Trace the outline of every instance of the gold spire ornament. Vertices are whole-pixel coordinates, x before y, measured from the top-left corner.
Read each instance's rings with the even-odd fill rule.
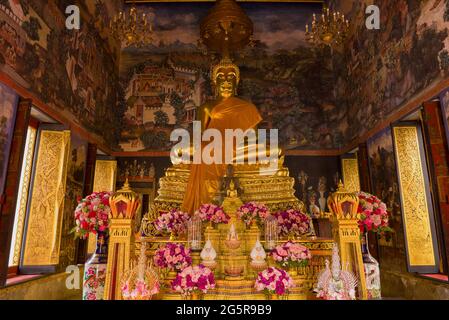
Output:
[[[111,214],[110,225],[110,236],[108,250],[109,256],[107,266],[107,270],[105,284],[105,300],[122,300],[122,295],[120,283],[124,272],[128,269],[132,253],[134,249],[134,220],[139,204],[139,196],[131,189],[127,179],[122,189],[116,192],[110,199]]]
[[[367,299],[367,288],[362,255],[361,251],[360,234],[358,223],[360,216],[358,212],[359,199],[357,194],[347,191],[341,181],[340,181],[336,192],[332,194],[328,199],[328,203],[331,213],[330,219],[332,224],[332,230],[334,239],[338,245],[341,256],[341,261],[343,266],[349,266],[348,270],[356,275],[359,284],[357,297],[360,299]]]

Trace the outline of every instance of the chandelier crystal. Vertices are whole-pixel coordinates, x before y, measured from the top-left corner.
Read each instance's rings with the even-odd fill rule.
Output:
[[[145,13],[145,12],[139,13],[134,2],[128,12],[124,11],[120,11],[119,14],[114,17],[110,25],[113,36],[120,41],[123,47],[132,47],[130,46],[141,47],[154,43],[153,32],[153,24],[155,16],[154,11],[150,8],[149,12]]]
[[[349,29],[349,21],[345,19],[345,16],[339,12],[331,12],[328,8],[324,8],[320,18],[317,18],[316,14],[313,14],[313,19],[310,30],[308,23],[306,26],[306,40],[310,43],[317,46],[328,46],[333,47],[341,45],[345,40],[347,36]]]

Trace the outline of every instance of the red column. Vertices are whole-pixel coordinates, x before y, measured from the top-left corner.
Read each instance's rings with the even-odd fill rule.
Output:
[[[19,103],[17,113],[7,171],[6,177],[5,192],[1,197],[0,220],[0,287],[5,286],[8,273],[8,266],[10,249],[14,222],[17,197],[20,181],[21,166],[23,159],[26,142],[27,130],[29,122],[32,104],[31,100],[21,100]]]
[[[372,191],[371,179],[369,169],[369,157],[368,152],[367,145],[368,144],[364,143],[359,145],[358,155],[359,173],[361,190],[365,192],[371,193]],[[368,242],[369,250],[372,255],[375,259],[379,259],[378,244],[377,235],[369,231],[368,236]]]
[[[96,159],[97,155],[97,145],[89,143],[88,146],[86,164],[86,169],[85,174],[83,196],[89,196],[93,191],[94,180]],[[87,240],[79,240],[77,248],[77,259],[76,259],[79,264],[84,264],[86,260],[87,246]]]
[[[440,252],[444,255],[441,260],[446,260],[443,264],[444,273],[448,272],[447,268],[449,264],[449,173],[449,162],[448,164],[449,155],[445,128],[443,122],[440,104],[438,101],[432,101],[423,104],[423,120],[425,131],[427,148],[430,177],[432,181],[431,186],[436,192],[433,192],[435,200],[436,210],[438,213],[436,219],[437,229],[440,236],[438,240],[443,244]]]

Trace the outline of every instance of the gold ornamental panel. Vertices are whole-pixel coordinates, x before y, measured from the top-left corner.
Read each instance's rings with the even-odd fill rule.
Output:
[[[399,126],[393,128],[394,132],[395,149],[401,196],[404,226],[408,256],[410,266],[433,266],[436,264],[434,243],[431,230],[431,225],[429,207],[430,202],[425,184],[425,176],[423,170],[423,161],[420,151],[420,144],[417,127],[413,126]]]
[[[57,265],[59,261],[60,242],[61,236],[62,219],[64,204],[66,176],[67,172],[67,163],[70,147],[70,131],[58,131],[42,130],[40,134],[39,148],[37,156],[27,227],[24,253],[23,258],[23,264],[27,266],[36,266]]]
[[[342,158],[341,163],[342,161],[342,167],[343,181],[345,186],[348,191],[353,192],[357,192],[361,191],[360,182],[358,163],[358,162],[357,158]]]
[[[97,160],[95,167],[95,173],[93,190],[94,192],[115,191],[116,180],[117,164],[116,160]]]
[[[94,182],[93,191],[96,192],[111,191],[115,191],[117,166],[117,161],[113,160],[96,160]],[[88,247],[87,251],[89,255],[94,252],[96,248],[96,237],[93,235],[88,237]]]

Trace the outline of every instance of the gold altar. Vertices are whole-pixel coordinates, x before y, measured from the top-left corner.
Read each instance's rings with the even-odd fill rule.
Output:
[[[194,251],[191,247],[192,266],[202,264],[201,251],[209,243],[215,253],[210,269],[214,272],[216,287],[204,294],[204,299],[234,300],[265,299],[265,294],[256,291],[255,282],[258,273],[266,268],[275,266],[274,260],[268,254],[274,246],[282,244],[290,240],[301,244],[310,250],[312,258],[305,266],[287,270],[295,285],[286,297],[293,300],[315,299],[314,289],[320,272],[326,267],[326,260],[331,258],[335,239],[321,238],[316,235],[311,220],[308,220],[308,231],[300,236],[290,234],[285,238],[278,238],[279,230],[276,223],[275,240],[270,239],[270,246],[263,230],[255,226],[247,227],[237,216],[238,209],[244,204],[253,202],[265,205],[271,213],[292,209],[306,213],[304,205],[295,195],[294,178],[290,177],[288,168],[284,166],[284,158],[278,148],[262,149],[266,156],[273,155],[269,161],[264,160],[255,162],[247,161],[251,157],[250,145],[260,151],[258,141],[250,142],[248,137],[248,146],[244,146],[243,154],[232,149],[234,161],[225,166],[220,163],[214,169],[214,174],[207,176],[211,169],[201,162],[189,164],[176,160],[159,181],[158,194],[150,211],[142,220],[140,235],[128,242],[133,245],[136,256],[140,253],[142,243],[146,244],[145,255],[152,261],[156,250],[161,246],[168,243],[179,243],[188,248],[193,244],[184,237],[176,239],[173,234],[169,237],[162,236],[153,223],[161,212],[168,212],[174,209],[182,209],[195,218],[191,209],[210,202],[222,206],[224,212],[231,217],[229,222],[215,227],[203,225],[199,227],[201,237]],[[223,58],[213,69],[212,81],[216,91],[216,100],[205,104],[199,111],[203,128],[215,129],[221,133],[226,129],[240,129],[245,132],[250,129],[254,129],[260,121],[260,116],[253,105],[235,97],[239,78],[239,69],[230,59],[230,52],[245,48],[253,32],[249,19],[237,4],[231,0],[220,0],[201,24],[201,34],[203,42],[210,50],[221,53]],[[161,268],[158,273],[163,285],[156,299],[171,300],[184,298],[171,289],[171,282],[176,278],[176,272]],[[356,216],[343,217],[333,210],[333,220],[334,235],[340,234],[341,225],[349,226],[344,231],[359,235]],[[361,265],[360,255],[341,257],[344,264]],[[258,247],[264,258],[258,261],[264,263],[256,264],[252,258],[252,251]],[[366,298],[366,287],[362,286],[359,298]],[[336,198],[331,209],[344,205]],[[211,190],[205,187],[211,180],[215,186]],[[254,113],[245,111],[241,114],[243,104]],[[245,121],[231,121],[236,117],[245,118]],[[341,237],[335,237],[339,244],[345,243]],[[351,239],[351,244],[357,247],[357,239]],[[214,107],[227,110],[221,114]],[[185,148],[191,150],[196,149],[195,145]],[[189,210],[184,209],[187,199]],[[268,217],[264,221],[266,230]],[[243,157],[243,162],[235,160]],[[115,242],[111,234],[111,243]]]
[[[216,284],[216,288],[208,292],[204,297],[205,300],[265,300],[266,298],[264,294],[255,290],[254,286],[256,275],[249,264],[250,262],[249,253],[243,249],[239,256],[235,256],[223,255],[218,258],[218,265],[215,271]],[[292,276],[295,286],[288,295],[286,299],[297,300],[308,300],[315,299],[315,295],[312,290],[316,284],[318,273],[324,268],[326,259],[330,259],[332,252],[333,239],[311,239],[297,241],[311,250],[313,256],[312,260],[307,267],[300,268],[297,275]],[[140,241],[136,241],[136,256],[140,251],[140,243],[143,241],[147,243],[147,256],[151,257],[160,245],[170,242],[169,238],[151,237],[142,237]],[[223,271],[224,265],[230,261],[233,263],[240,263],[245,267],[244,276],[234,280],[226,278]],[[184,298],[180,294],[174,293],[169,289],[164,289],[155,299],[170,300],[181,300]],[[200,264],[199,250],[192,253],[193,264]],[[166,286],[170,289],[170,282],[172,278],[163,280]],[[275,266],[274,262],[268,258],[268,266]],[[224,229],[218,231],[219,235],[225,235]],[[251,234],[246,239],[248,244],[251,240]],[[186,245],[186,240],[177,242]]]

